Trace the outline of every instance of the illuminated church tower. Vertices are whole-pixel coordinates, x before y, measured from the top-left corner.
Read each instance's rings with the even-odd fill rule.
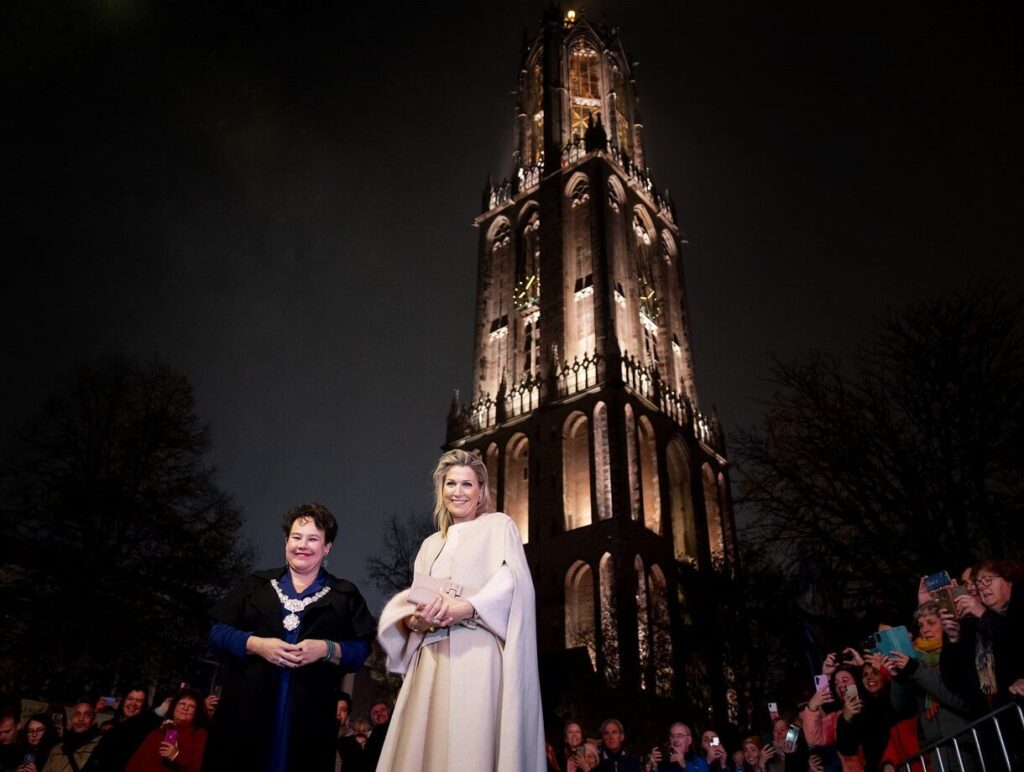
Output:
[[[479,451],[486,459],[498,507],[517,521],[524,538],[538,594],[539,640],[545,687],[577,668],[603,689],[650,699],[670,699],[684,691],[722,705],[726,686],[720,652],[716,663],[696,633],[706,578],[731,574],[734,558],[734,531],[722,437],[716,418],[700,412],[695,386],[682,259],[683,241],[671,201],[654,186],[646,166],[642,128],[631,64],[616,31],[552,9],[546,13],[540,34],[523,53],[517,93],[515,173],[509,181],[488,186],[479,218],[479,252],[472,403],[452,403],[447,446]]]

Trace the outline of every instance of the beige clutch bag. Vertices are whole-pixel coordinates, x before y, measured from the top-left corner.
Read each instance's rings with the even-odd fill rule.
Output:
[[[449,579],[435,578],[424,574],[416,573],[408,597],[409,602],[415,604],[426,604],[438,595],[447,595],[453,598],[462,598],[467,595],[473,595],[477,590],[457,583]]]

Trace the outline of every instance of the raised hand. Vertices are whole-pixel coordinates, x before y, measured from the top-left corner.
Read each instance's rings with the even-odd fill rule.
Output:
[[[808,702],[807,707],[813,711],[819,710],[823,704],[833,702],[834,698],[829,687],[826,685],[814,693]]]
[[[969,614],[979,618],[985,613],[986,608],[977,597],[969,595],[961,595],[954,598],[954,603],[956,607],[958,615],[962,617]]]
[[[898,651],[894,651],[889,653],[886,659],[887,665],[891,670],[892,672],[897,673],[903,670],[910,660],[909,656]]]
[[[849,655],[848,658],[851,663],[858,667],[864,667],[865,661],[860,652],[851,647],[848,647],[843,650],[843,653]]]

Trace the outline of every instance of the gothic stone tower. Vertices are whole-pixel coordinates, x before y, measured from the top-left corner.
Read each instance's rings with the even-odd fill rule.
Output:
[[[447,446],[479,451],[487,461],[498,507],[518,522],[537,587],[540,649],[547,701],[566,703],[565,690],[580,692],[588,677],[603,695],[611,691],[655,702],[683,693],[724,704],[721,653],[701,651],[708,639],[699,635],[702,576],[730,573],[734,562],[734,532],[723,443],[717,419],[700,412],[695,386],[681,254],[683,243],[671,202],[654,187],[647,168],[632,66],[616,32],[553,9],[546,14],[540,35],[524,51],[518,82],[515,177],[485,191],[483,213],[474,221],[480,233],[472,404],[452,403]]]

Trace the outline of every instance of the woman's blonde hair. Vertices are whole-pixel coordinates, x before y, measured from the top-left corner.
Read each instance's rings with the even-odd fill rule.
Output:
[[[441,456],[433,473],[433,480],[435,493],[434,521],[443,538],[453,521],[451,514],[444,502],[443,491],[445,479],[449,471],[453,468],[462,466],[471,468],[475,474],[481,489],[481,495],[478,507],[478,514],[483,514],[492,511],[487,469],[484,463],[478,454],[459,449],[446,452]]]

